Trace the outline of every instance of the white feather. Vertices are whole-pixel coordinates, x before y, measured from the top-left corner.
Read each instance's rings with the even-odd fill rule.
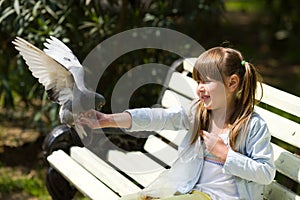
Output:
[[[45,53],[52,58],[65,67],[66,67],[69,71],[71,67],[82,67],[82,66],[75,55],[73,53],[66,45],[56,38],[52,36],[49,37],[52,39],[46,39],[47,42],[43,43],[46,48],[44,50]]]
[[[74,84],[74,80],[71,73],[64,67],[49,56],[44,52],[39,49],[25,40],[21,38],[17,37],[13,42],[16,48],[20,53],[29,67],[29,69],[34,77],[37,78],[40,83],[44,86],[46,90],[49,90],[55,88],[58,92],[65,88],[70,88],[71,93],[67,95],[64,93],[63,97],[60,97],[58,103],[61,104],[69,99],[63,99],[72,97],[72,93],[71,89],[73,88]]]

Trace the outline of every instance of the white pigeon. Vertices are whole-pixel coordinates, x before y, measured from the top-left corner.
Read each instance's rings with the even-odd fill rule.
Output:
[[[59,113],[60,121],[70,126],[73,126],[75,121],[79,114],[95,107],[98,109],[102,107],[105,103],[105,98],[101,95],[95,92],[90,91],[85,87],[84,78],[84,69],[74,54],[63,42],[50,35],[50,39],[46,39],[44,46],[46,47],[43,51],[33,45],[22,38],[18,37],[12,42],[29,67],[29,69],[34,77],[44,86],[47,92],[49,99],[61,105]],[[78,133],[81,138],[86,134],[82,127],[78,127],[77,123],[75,123],[77,132],[81,132],[83,133]]]

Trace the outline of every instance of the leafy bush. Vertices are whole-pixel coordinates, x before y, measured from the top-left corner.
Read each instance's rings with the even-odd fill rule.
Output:
[[[13,59],[17,53],[12,47],[11,41],[18,35],[28,40],[40,48],[42,48],[42,44],[49,35],[59,38],[69,46],[78,57],[82,61],[89,51],[99,43],[109,37],[122,31],[137,27],[151,26],[160,27],[166,27],[180,31],[197,39],[204,31],[209,32],[209,27],[214,28],[218,25],[223,9],[223,0],[203,0],[195,1],[173,0],[152,0],[148,1],[126,0],[99,1],[83,0],[78,1],[72,0],[64,0],[60,1],[50,0],[18,0],[10,1],[0,0],[0,35],[1,39],[0,62],[0,103],[5,109],[13,108],[17,105],[23,104],[27,107],[33,107],[36,109],[35,114],[32,119],[38,122],[45,116],[51,126],[57,124],[57,107],[52,105],[48,105],[49,102],[45,100],[45,94],[42,87],[30,74],[22,59]],[[123,69],[131,69],[133,59],[135,63],[146,63],[154,60],[160,62],[168,62],[165,64],[170,64],[170,54],[162,54],[158,51],[149,56],[148,52],[144,52],[148,56],[138,57],[125,57],[115,62],[109,73],[119,77],[124,71],[119,69],[122,63],[128,66]],[[105,90],[100,88],[99,91],[105,95],[109,96],[112,86],[106,86]],[[205,30],[199,30],[194,27],[198,25],[206,26]],[[103,79],[112,83],[117,80],[110,80],[108,76]],[[150,98],[146,95],[144,100]],[[52,112],[52,116],[48,115]]]

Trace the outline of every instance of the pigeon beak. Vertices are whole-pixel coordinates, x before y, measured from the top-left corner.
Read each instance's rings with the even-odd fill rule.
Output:
[[[98,104],[96,107],[97,112],[98,111],[102,111],[101,110],[104,104]]]
[[[104,105],[105,105],[106,101],[104,97],[100,94],[96,93],[95,100],[95,104],[97,112],[98,110],[99,112]]]
[[[106,102],[104,98],[103,99],[103,100],[99,102],[98,103],[96,106],[96,110],[99,111],[101,111],[102,107],[104,106]]]

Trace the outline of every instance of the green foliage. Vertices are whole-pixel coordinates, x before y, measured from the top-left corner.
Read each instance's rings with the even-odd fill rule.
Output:
[[[44,98],[44,93],[43,89],[31,75],[22,59],[13,59],[17,53],[12,47],[11,41],[18,35],[28,40],[40,48],[42,48],[42,44],[49,35],[59,38],[69,46],[81,61],[85,58],[89,51],[102,41],[122,31],[137,27],[151,26],[171,28],[180,31],[197,39],[201,37],[201,31],[195,31],[195,26],[199,24],[207,27],[202,32],[207,31],[211,28],[217,26],[223,9],[223,0],[203,0],[195,1],[173,0],[155,0],[145,1],[129,0],[116,1],[64,0],[60,1],[50,0],[16,0],[10,1],[0,0],[0,35],[1,39],[0,43],[1,47],[0,54],[0,103],[5,109],[12,108],[20,104],[37,109],[32,119],[36,122],[41,121],[45,115],[48,122],[52,125],[57,124],[57,118],[53,117],[57,111],[57,107],[48,105]],[[125,71],[119,70],[121,62],[126,64],[125,69],[129,70],[133,66],[132,61],[136,64],[155,61],[170,64],[169,54],[164,54],[160,55],[160,52],[154,52],[151,56],[145,52],[144,56],[125,57],[116,62],[109,73],[120,77],[119,73]],[[113,87],[110,85],[99,89],[101,93],[109,95],[110,91]],[[117,80],[109,80],[108,77],[104,77],[105,81],[114,82]],[[37,100],[42,103],[36,104]],[[146,95],[145,99],[150,99]],[[50,112],[52,116],[48,116]]]
[[[16,0],[10,1],[0,0],[0,101],[0,105],[6,109],[13,108],[20,104],[37,109],[38,116],[32,116],[37,123],[46,115],[57,112],[57,106],[45,105],[50,102],[45,101],[43,88],[31,75],[22,59],[15,59],[17,51],[13,49],[11,42],[16,36],[22,36],[40,48],[47,37],[51,35],[58,37],[70,47],[82,62],[89,51],[102,41],[122,31],[137,27],[153,26],[158,27],[165,27],[180,31],[192,37],[203,45],[211,46],[214,40],[222,32],[218,31],[222,21],[225,7],[223,0],[201,0],[195,1],[173,0],[152,0],[148,1],[126,0],[118,1],[64,0],[60,1],[50,0]],[[261,43],[268,44],[271,48],[276,47],[283,50],[284,58],[298,61],[300,49],[298,44],[299,26],[299,2],[291,0],[286,1],[280,0],[273,1],[267,0],[262,1],[254,0],[247,1],[226,1],[226,10],[244,10],[248,12],[256,12],[263,21],[259,26],[260,31],[259,35]],[[175,57],[167,53],[148,51],[124,56],[112,65],[108,74],[115,74],[111,81],[107,74],[102,80],[113,84],[98,87],[99,91],[109,98],[113,85],[125,70],[129,70],[132,66],[153,61],[170,64]],[[57,118],[50,116],[46,116],[52,125],[58,124]],[[294,44],[294,50],[288,52],[289,44]],[[39,100],[44,104],[35,104]],[[150,99],[146,95],[144,99]]]
[[[5,194],[13,192],[21,192],[23,191],[32,196],[39,197],[39,199],[49,199],[49,197],[45,195],[46,193],[46,189],[44,185],[42,177],[37,176],[25,175],[20,175],[10,169],[3,167],[0,171],[0,193]]]
[[[241,10],[249,12],[254,12],[258,10],[261,10],[263,6],[263,1],[259,0],[250,0],[246,1],[241,0],[243,1],[226,1],[225,6],[227,11],[239,11]]]

